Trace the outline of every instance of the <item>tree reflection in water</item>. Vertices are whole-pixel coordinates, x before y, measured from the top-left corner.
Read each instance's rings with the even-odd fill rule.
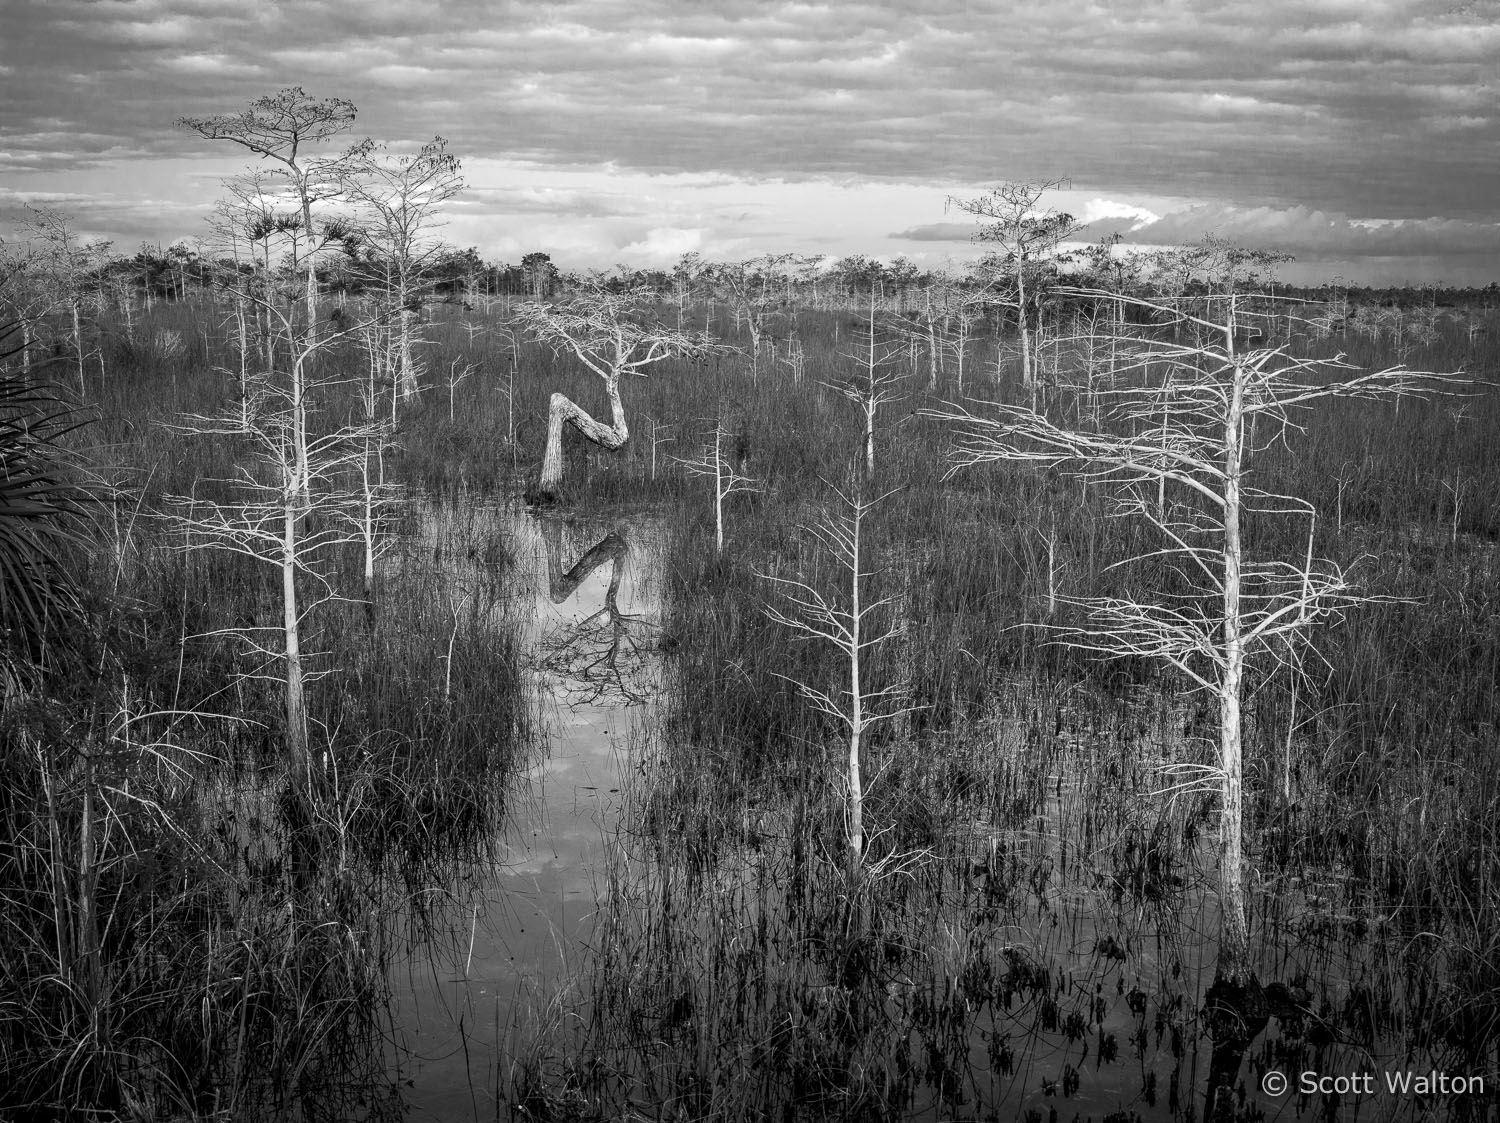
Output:
[[[654,626],[645,615],[621,612],[618,599],[630,546],[622,531],[612,530],[563,571],[565,552],[561,525],[548,519],[543,525],[548,571],[548,593],[553,604],[560,605],[575,595],[588,576],[607,563],[612,567],[603,607],[580,620],[567,623],[537,638],[537,665],[554,674],[557,700],[568,705],[607,704],[644,705],[655,693],[653,665],[654,638],[648,634]]]

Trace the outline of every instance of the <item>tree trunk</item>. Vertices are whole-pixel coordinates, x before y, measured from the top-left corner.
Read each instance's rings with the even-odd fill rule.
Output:
[[[1024,272],[1025,258],[1018,255],[1016,276],[1018,292],[1018,302],[1017,306],[1023,369],[1023,387],[1032,394],[1032,405],[1035,409],[1034,374],[1032,364],[1030,330],[1028,319]]]
[[[249,369],[250,365],[249,342],[249,330],[246,311],[246,303],[242,295],[236,293],[235,307],[240,362],[239,381],[241,425],[248,433],[250,425],[250,406]]]
[[[127,342],[133,346],[136,342],[135,331],[135,323],[133,303],[133,293],[128,285],[121,283],[115,290],[118,294],[123,318]]]
[[[310,477],[306,399],[306,375],[305,364],[310,355],[305,353],[293,356],[291,372],[291,388],[292,436],[294,447],[294,467],[293,486],[297,497],[305,504],[310,504]],[[289,517],[295,519],[298,513],[289,505]]]
[[[876,342],[876,303],[875,290],[872,286],[871,295],[867,363],[867,396],[864,402],[866,417],[865,446],[866,472],[868,477],[873,477],[875,468],[874,418],[878,403],[877,399],[876,372],[877,359]]]
[[[1243,841],[1243,798],[1242,690],[1244,663],[1244,644],[1241,632],[1241,504],[1242,434],[1246,372],[1235,358],[1233,384],[1225,428],[1223,631],[1224,672],[1220,685],[1220,738],[1223,806],[1221,812],[1221,939],[1216,977],[1241,987],[1254,978],[1250,967]]]
[[[371,461],[373,452],[368,435],[365,440],[365,449],[361,464],[362,500],[361,529],[363,541],[363,590],[367,613],[372,613],[374,604],[374,589],[375,559],[377,541],[376,498],[377,484],[372,484]]]
[[[554,520],[543,520],[548,568],[549,596],[554,604],[560,604],[567,600],[596,569],[607,563],[614,563],[615,569],[611,581],[613,587],[619,580],[620,562],[628,551],[628,543],[618,532],[612,531],[588,550],[566,571],[562,570],[562,541],[559,527]]]
[[[304,797],[310,796],[311,768],[303,669],[300,652],[300,617],[295,585],[296,564],[298,545],[298,519],[299,495],[294,486],[288,489],[285,499],[283,536],[281,556],[285,663],[285,711],[287,727],[287,754],[300,793]]]
[[[398,348],[397,361],[399,365],[399,380],[401,388],[401,398],[406,399],[415,396],[419,390],[419,380],[412,353],[413,337],[413,324],[417,314],[409,309],[403,307],[399,314]]]
[[[925,322],[929,368],[928,391],[936,391],[939,384],[940,364],[931,289],[926,290]]]
[[[314,248],[315,243],[310,204],[307,194],[306,180],[302,177],[299,187],[301,191],[304,226],[303,231],[308,240],[308,249],[306,257],[307,277],[305,296],[307,324],[304,345],[308,354],[312,353],[317,341],[317,284]]]
[[[715,478],[715,508],[716,554],[722,556],[724,544],[723,504],[725,496],[724,476],[725,472],[722,451],[722,423],[715,428],[714,462]]]
[[[606,425],[594,419],[580,407],[561,393],[552,393],[549,404],[548,435],[539,489],[542,495],[555,495],[563,480],[562,437],[565,423],[570,423],[587,441],[610,451],[617,451],[629,440],[629,432],[618,388],[618,379],[614,378],[607,381],[606,388],[610,403],[613,425]]]
[[[81,301],[79,297],[75,295],[72,301],[71,312],[73,341],[75,346],[80,397],[86,396],[84,363],[85,359],[81,333],[80,305]]]
[[[850,877],[851,886],[857,884],[863,867],[863,794],[861,758],[864,721],[860,660],[861,649],[860,552],[860,512],[857,507],[852,532],[851,567],[851,605],[848,619],[849,637],[851,703],[849,749],[848,753]]]

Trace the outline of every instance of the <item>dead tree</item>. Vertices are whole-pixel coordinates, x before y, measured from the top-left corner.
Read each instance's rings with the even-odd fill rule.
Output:
[[[1239,992],[1259,990],[1250,962],[1243,808],[1244,752],[1243,710],[1248,671],[1258,662],[1266,675],[1305,645],[1314,622],[1371,598],[1359,594],[1340,567],[1312,555],[1316,512],[1305,500],[1256,488],[1250,470],[1251,457],[1296,429],[1296,412],[1327,398],[1395,399],[1401,394],[1439,391],[1458,379],[1396,367],[1365,373],[1338,359],[1299,358],[1274,345],[1244,351],[1237,343],[1257,319],[1257,298],[1225,287],[1190,314],[1176,303],[1080,289],[1085,298],[1119,300],[1161,319],[1182,342],[1153,336],[1122,338],[1101,430],[1067,430],[1033,410],[1005,404],[982,416],[957,408],[936,414],[961,428],[954,468],[995,461],[1027,462],[1104,483],[1115,489],[1120,513],[1144,519],[1156,529],[1163,544],[1154,553],[1192,584],[1191,594],[1142,599],[1127,596],[1070,601],[1087,612],[1086,623],[1048,626],[1069,646],[1109,656],[1149,658],[1168,665],[1215,702],[1219,718],[1215,765],[1179,764],[1175,770],[1217,790],[1220,800],[1221,934],[1216,979]],[[1244,541],[1243,522],[1250,515],[1306,520],[1306,552],[1299,558],[1254,557]]]
[[[556,497],[563,480],[562,436],[565,425],[570,425],[593,445],[615,452],[625,445],[630,435],[619,387],[621,375],[644,374],[646,367],[677,355],[699,355],[718,348],[707,334],[673,330],[651,317],[645,308],[651,294],[641,288],[615,293],[594,287],[555,305],[534,301],[520,306],[517,321],[540,342],[559,353],[571,351],[583,365],[603,380],[610,409],[610,423],[600,422],[563,394],[553,393],[549,401],[547,442],[537,494],[542,498]]]
[[[803,680],[788,678],[817,709],[843,727],[847,734],[844,777],[847,787],[847,835],[850,884],[858,884],[865,874],[866,838],[864,819],[869,734],[873,726],[911,712],[914,706],[897,704],[906,692],[906,684],[896,682],[872,688],[868,655],[904,635],[905,625],[899,621],[878,628],[874,619],[896,600],[891,595],[870,601],[866,582],[877,573],[868,567],[868,544],[864,538],[865,517],[890,493],[868,501],[835,492],[847,513],[826,515],[822,522],[801,528],[821,544],[847,576],[847,594],[829,595],[803,581],[767,573],[760,576],[779,585],[791,611],[767,606],[767,618],[787,628],[798,638],[831,643],[840,655],[845,686],[824,691]]]
[[[714,428],[696,458],[678,461],[689,474],[712,477],[714,482],[714,498],[716,554],[722,554],[724,549],[724,503],[729,496],[738,492],[758,491],[758,485],[753,479],[740,473],[743,462],[733,457],[725,445],[733,436],[722,413],[714,419]]]
[[[1031,317],[1041,291],[1047,286],[1049,271],[1056,268],[1052,259],[1060,245],[1079,228],[1072,215],[1041,208],[1042,195],[1065,185],[1063,180],[1051,180],[1034,183],[1006,183],[992,190],[988,195],[968,200],[950,199],[950,205],[987,222],[975,235],[977,241],[995,244],[999,249],[986,257],[983,263],[994,278],[984,291],[987,301],[1016,310],[1023,371],[1023,385],[1035,400],[1037,377]]]
[[[841,393],[859,406],[864,420],[864,458],[866,477],[873,477],[875,470],[875,421],[879,406],[899,399],[899,376],[892,371],[882,371],[899,353],[903,346],[901,339],[881,341],[878,336],[879,322],[876,306],[876,293],[871,289],[870,308],[864,345],[860,351],[848,353],[848,357],[856,361],[861,368],[862,378],[850,379],[840,384],[823,383]]]

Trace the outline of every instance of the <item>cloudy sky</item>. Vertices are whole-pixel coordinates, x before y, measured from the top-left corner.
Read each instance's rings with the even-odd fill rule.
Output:
[[[1500,275],[1500,0],[1160,0],[1026,0],[879,0],[817,4],[754,0],[344,0],[8,0],[0,28],[0,232],[30,203],[65,211],[85,235],[114,239],[118,251],[201,234],[222,178],[246,167],[246,155],[172,127],[177,116],[232,112],[287,85],[356,102],[355,130],[406,151],[440,133],[462,160],[468,191],[451,207],[444,237],[500,261],[543,249],[564,267],[668,264],[687,251],[722,260],[773,252],[910,258],[931,266],[975,256],[970,225],[944,204],[1010,180],[1068,180],[1051,204],[1089,222],[1089,239],[1118,230],[1139,245],[1175,244],[1209,234],[1297,255],[1287,279],[1486,283]]]

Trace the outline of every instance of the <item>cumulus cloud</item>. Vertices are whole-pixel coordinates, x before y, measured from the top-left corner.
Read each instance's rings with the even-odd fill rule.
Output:
[[[1483,256],[1500,254],[1500,222],[1429,216],[1393,220],[1356,218],[1343,213],[1307,207],[1245,207],[1232,204],[1199,204],[1159,214],[1147,208],[1099,199],[1076,209],[1081,225],[1071,243],[1085,244],[1118,235],[1125,244],[1145,246],[1185,245],[1212,235],[1240,245],[1312,257],[1379,258],[1431,255]],[[980,225],[972,221],[951,221],[920,225],[892,234],[892,238],[923,242],[971,242]]]
[[[1500,14],[1490,2],[1438,7],[1420,0],[1201,0],[1124,5],[1062,0],[1052,3],[860,0],[835,5],[796,2],[555,0],[498,7],[475,0],[307,0],[294,6],[217,0],[52,0],[25,8],[0,41],[0,172],[34,178],[170,157],[208,159],[213,146],[171,127],[177,115],[239,111],[251,98],[300,83],[316,96],[349,96],[361,109],[355,132],[398,142],[443,134],[456,154],[555,168],[612,167],[635,175],[728,177],[739,183],[917,183],[961,186],[1067,175],[1105,201],[1165,195],[1219,202],[1260,233],[1318,244],[1344,237],[1403,244],[1423,231],[1461,243],[1457,230],[1421,225],[1376,235],[1345,216],[1480,224],[1492,220],[1500,163],[1500,118],[1493,60],[1500,55]],[[723,218],[650,212],[606,195],[573,199],[579,218],[637,218],[627,246],[657,230],[713,229]],[[547,214],[567,198],[475,198],[469,214]],[[899,238],[958,241],[946,224],[910,227]],[[1131,225],[1145,214],[1079,211],[1085,221]]]
[[[112,94],[92,109],[126,137],[163,132],[173,111],[233,110],[252,96],[317,75],[318,92],[352,96],[375,132],[449,135],[456,150],[566,162],[605,161],[648,172],[694,170],[793,176],[880,176],[969,182],[1057,174],[1139,190],[1169,175],[1196,193],[1231,186],[1267,205],[1318,198],[1356,210],[1409,211],[1419,190],[1439,211],[1476,205],[1474,193],[1443,172],[1463,167],[1470,179],[1498,166],[1492,61],[1500,52],[1500,26],[1481,11],[1436,13],[1416,1],[1356,6],[1229,0],[1199,11],[1181,4],[1102,7],[1076,0],[1045,5],[934,0],[917,11],[893,0],[830,5],[772,2],[754,6],[645,0],[624,6],[588,0],[506,7],[429,0],[359,5],[320,0],[283,8],[156,0],[135,4],[56,0],[31,9],[26,51],[11,51],[20,87],[63,94],[63,104],[81,108],[81,94],[67,91],[69,72],[93,72]],[[0,118],[19,129],[28,111],[25,97]]]
[[[684,254],[701,251],[704,243],[704,231],[700,229],[684,229],[665,227],[650,230],[640,239],[621,247],[620,252],[626,262],[646,267],[668,265],[680,259]]]
[[[1152,221],[1122,227],[1096,222],[1079,233],[1081,239],[1092,240],[1118,231],[1126,243],[1146,245],[1181,245],[1212,235],[1239,245],[1290,253],[1299,257],[1358,259],[1440,255],[1456,257],[1500,255],[1500,223],[1429,217],[1387,221],[1356,220],[1345,214],[1304,207],[1280,208],[1265,207],[1243,208],[1227,205],[1203,205],[1164,215]]]

